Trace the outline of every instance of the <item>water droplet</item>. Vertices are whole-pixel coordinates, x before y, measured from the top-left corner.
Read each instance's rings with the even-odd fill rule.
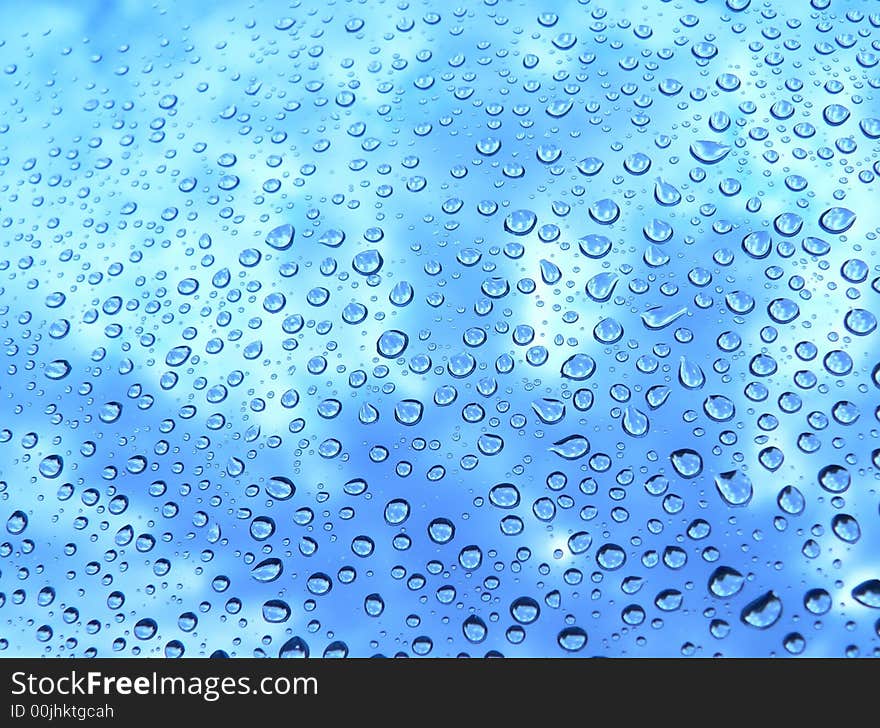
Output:
[[[745,582],[745,578],[738,570],[725,566],[720,566],[714,570],[709,579],[708,588],[712,595],[721,598],[729,598],[734,596],[740,592]]]
[[[262,561],[251,569],[251,574],[254,579],[259,582],[266,583],[274,581],[280,577],[283,571],[283,564],[278,558],[270,558]]]
[[[285,601],[278,599],[271,599],[264,603],[262,609],[262,615],[265,621],[269,623],[281,623],[285,622],[290,618],[292,611],[289,605]]]
[[[843,207],[831,207],[823,212],[819,219],[819,223],[823,230],[832,234],[841,234],[850,229],[855,222],[856,216],[851,210]]]
[[[568,358],[563,364],[561,368],[561,375],[567,379],[577,381],[583,381],[590,378],[596,370],[596,363],[589,355],[578,353]]]
[[[96,26],[83,3],[69,3],[49,35],[34,32],[25,13],[9,14],[4,76],[15,100],[0,124],[6,243],[0,262],[6,420],[0,427],[0,487],[7,537],[0,547],[4,628],[0,649],[15,655],[152,657],[397,656],[561,656],[595,655],[876,655],[878,587],[869,568],[877,518],[872,492],[878,473],[877,234],[870,207],[880,174],[876,105],[877,17],[850,3],[694,3],[670,16],[656,3],[579,14],[569,4],[505,14],[494,0],[463,9],[398,5],[399,13],[205,14],[194,3],[134,16],[107,2]],[[47,78],[59,51],[72,75]]]
[[[723,395],[711,395],[704,400],[703,407],[705,413],[713,420],[717,422],[726,422],[731,420],[735,415],[735,405],[733,401]]]
[[[516,599],[511,603],[510,610],[510,614],[518,623],[526,625],[534,623],[540,616],[541,611],[539,603],[531,597],[524,596]]]
[[[71,370],[71,365],[67,360],[59,359],[60,360],[55,360],[47,364],[45,370],[45,376],[52,380],[60,380],[68,376]]]
[[[593,234],[589,234],[578,240],[578,244],[581,252],[585,255],[591,258],[602,258],[610,252],[613,244],[610,238],[602,235]]]
[[[646,328],[653,330],[660,330],[665,328],[687,313],[686,307],[655,306],[646,310],[641,315],[642,320]]]
[[[876,609],[880,608],[880,580],[876,579],[870,579],[862,582],[852,589],[852,598],[862,605],[868,607]]]
[[[282,251],[286,250],[291,247],[294,235],[294,229],[292,225],[288,224],[283,224],[270,231],[266,237],[266,243],[271,247],[277,250]]]
[[[150,618],[145,618],[138,620],[133,629],[133,632],[136,638],[140,640],[149,640],[156,634],[158,627],[156,621]]]
[[[284,643],[280,648],[278,658],[308,658],[310,653],[308,644],[299,636],[294,636]]]
[[[636,408],[628,405],[624,410],[624,413],[621,422],[624,432],[633,437],[643,437],[648,434],[650,426],[650,422],[646,414]]]
[[[596,560],[600,567],[609,571],[621,568],[626,563],[626,553],[619,545],[611,543],[606,543],[599,548],[596,555]]]
[[[586,292],[596,303],[604,303],[610,299],[620,277],[615,273],[609,272],[595,274],[586,284]]]
[[[675,451],[670,455],[670,460],[676,472],[682,477],[688,479],[695,478],[702,472],[703,466],[702,458],[699,453],[694,450],[687,448],[683,448]]]
[[[566,627],[559,632],[557,636],[557,642],[562,649],[568,652],[577,652],[583,649],[586,645],[588,641],[588,635],[583,629],[575,626],[576,627]]]
[[[714,164],[724,159],[730,153],[730,147],[720,143],[709,140],[694,141],[690,146],[690,152],[697,160],[707,164]]]
[[[600,224],[609,225],[615,222],[620,217],[620,210],[617,204],[611,199],[605,198],[593,203],[589,208],[589,215],[595,221]]]
[[[15,510],[8,518],[6,524],[6,531],[12,535],[19,535],[26,530],[28,523],[28,517],[22,510]]]
[[[783,605],[779,597],[773,591],[769,591],[745,606],[741,613],[741,621],[748,626],[760,629],[767,629],[775,624],[782,617]]]
[[[530,210],[522,209],[510,213],[505,219],[504,224],[504,229],[508,232],[520,236],[529,234],[535,227],[537,223],[537,217],[535,213]]]
[[[383,333],[379,339],[377,345],[377,351],[384,357],[390,359],[395,359],[403,353],[407,348],[409,341],[408,335],[402,331],[396,330],[390,330]]]
[[[719,494],[727,505],[734,506],[743,506],[749,503],[753,496],[753,486],[751,481],[745,474],[738,470],[722,472],[715,476],[714,481]]]
[[[550,450],[566,460],[575,460],[583,457],[590,452],[590,445],[588,439],[580,435],[571,435],[554,443]]]

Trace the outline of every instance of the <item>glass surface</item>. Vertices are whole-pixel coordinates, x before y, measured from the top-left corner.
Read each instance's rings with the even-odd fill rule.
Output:
[[[0,380],[0,655],[479,656],[871,656],[879,649],[878,398],[878,182],[880,13],[871,2],[467,2],[304,2],[5,2],[0,44]]]

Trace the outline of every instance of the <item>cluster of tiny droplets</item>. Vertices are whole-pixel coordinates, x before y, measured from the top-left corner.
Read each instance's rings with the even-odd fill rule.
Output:
[[[0,46],[0,656],[426,656],[871,655],[880,651],[880,609],[878,261],[880,145],[880,8],[861,0],[715,1],[487,0],[448,6],[414,0],[256,2],[50,3],[37,0],[4,17]]]

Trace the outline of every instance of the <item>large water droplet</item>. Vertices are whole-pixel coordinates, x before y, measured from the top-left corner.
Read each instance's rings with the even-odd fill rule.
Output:
[[[288,224],[283,224],[270,231],[266,237],[266,243],[271,247],[280,251],[287,250],[292,244],[294,233],[294,229],[292,225]]]
[[[760,629],[766,629],[774,625],[782,617],[783,605],[779,597],[773,591],[769,591],[745,606],[741,613],[741,619],[746,625]]]
[[[733,470],[720,473],[714,477],[714,481],[718,492],[726,503],[731,506],[743,506],[751,501],[753,494],[753,486],[751,480],[743,473],[739,470]]]
[[[848,209],[843,207],[831,207],[823,212],[819,219],[820,226],[827,232],[833,234],[842,234],[851,228],[856,219],[855,213]]]
[[[725,158],[730,151],[730,147],[720,143],[709,140],[694,141],[690,146],[690,152],[697,160],[707,164],[713,164],[719,162]]]

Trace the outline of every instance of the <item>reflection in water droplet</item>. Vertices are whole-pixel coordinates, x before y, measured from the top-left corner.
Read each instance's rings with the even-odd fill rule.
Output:
[[[713,420],[717,422],[726,422],[731,420],[735,415],[735,405],[730,399],[722,395],[711,395],[704,400],[703,407],[706,414]]]
[[[196,3],[149,4],[69,3],[49,34],[35,32],[30,13],[6,13],[4,77],[15,92],[1,125],[4,253],[0,255],[4,422],[0,424],[0,493],[6,537],[0,547],[2,654],[80,657],[534,656],[587,655],[878,656],[880,588],[871,553],[877,540],[876,479],[880,472],[877,225],[871,208],[880,176],[880,119],[876,113],[877,19],[852,3],[687,2],[670,17],[662,2],[590,7],[588,20],[575,2],[512,13],[493,1],[460,8],[398,6],[399,12],[316,12],[205,13]],[[59,51],[72,75],[54,77]]]
[[[285,601],[278,599],[272,599],[264,603],[262,609],[262,614],[265,621],[269,623],[282,623],[287,621],[290,617],[292,611],[290,607]]]
[[[251,569],[251,575],[256,581],[265,583],[274,581],[280,577],[283,571],[283,564],[278,558],[270,558],[262,561]]]
[[[769,591],[745,606],[741,613],[741,621],[748,626],[760,629],[766,629],[774,625],[782,617],[783,605],[779,597],[773,591]]]
[[[660,330],[665,328],[687,313],[687,309],[683,307],[656,306],[647,310],[640,315],[646,328],[653,330]]]
[[[390,330],[383,333],[377,343],[377,349],[379,354],[386,358],[394,359],[401,355],[406,349],[409,341],[408,334],[398,330]]]
[[[505,218],[504,225],[505,230],[515,235],[527,235],[533,230],[537,222],[537,216],[530,210],[523,209],[512,212]]]
[[[679,381],[686,389],[699,389],[705,384],[706,378],[700,366],[684,357],[681,357],[679,368]]]
[[[584,437],[580,435],[572,435],[554,443],[550,450],[563,458],[570,460],[575,460],[585,456],[590,450],[590,445],[588,440]]]
[[[557,636],[557,642],[562,649],[568,652],[575,652],[579,651],[585,647],[588,641],[587,633],[582,629],[578,627],[566,627],[559,632]]]
[[[15,510],[8,518],[6,524],[7,532],[13,535],[19,535],[27,528],[28,522],[28,517],[22,510]]]
[[[586,284],[586,292],[596,303],[603,303],[609,300],[616,286],[619,279],[618,274],[611,272],[605,272],[594,275]]]
[[[308,644],[299,636],[294,636],[284,643],[280,648],[278,658],[308,658],[310,653]]]
[[[623,417],[621,422],[624,432],[633,437],[644,437],[648,432],[650,427],[650,423],[646,414],[636,408],[631,406],[627,406],[624,411]]]
[[[578,241],[579,247],[582,253],[591,258],[602,258],[610,252],[613,244],[610,238],[602,235],[590,234],[585,236]]]
[[[690,147],[690,152],[697,160],[707,164],[713,164],[721,161],[729,154],[730,150],[729,146],[709,140],[700,140],[692,143]]]
[[[880,609],[880,580],[876,579],[869,579],[859,584],[852,589],[852,598],[862,605],[871,608]]]
[[[266,243],[271,247],[277,250],[282,251],[287,250],[292,244],[294,233],[294,229],[292,225],[288,224],[283,224],[270,231],[266,237]]]
[[[717,474],[714,479],[717,490],[725,502],[731,506],[743,506],[751,501],[753,494],[753,486],[751,481],[745,474],[738,470],[733,470]]]
[[[562,376],[569,380],[582,381],[587,379],[592,376],[596,368],[596,364],[592,357],[588,355],[579,353],[571,356],[563,363],[561,370]]]
[[[720,566],[713,571],[709,579],[708,589],[715,596],[721,598],[729,598],[734,596],[740,592],[745,582],[745,578],[738,570],[725,566]]]
[[[595,221],[601,224],[609,225],[616,221],[620,215],[620,209],[616,203],[611,199],[606,198],[599,200],[589,207],[589,215]]]
[[[626,561],[626,553],[618,544],[608,543],[600,547],[596,555],[596,561],[604,570],[615,570],[623,566]]]
[[[702,458],[699,453],[694,450],[687,448],[682,448],[672,452],[670,456],[670,460],[676,472],[682,477],[688,479],[695,478],[702,472],[703,466]]]
[[[851,210],[843,207],[833,207],[824,211],[819,218],[819,225],[827,232],[833,234],[840,234],[845,232],[850,229],[855,222],[856,216]]]
[[[47,378],[54,380],[59,380],[64,378],[71,372],[71,366],[67,360],[60,359],[51,362],[47,364],[44,371]]]

